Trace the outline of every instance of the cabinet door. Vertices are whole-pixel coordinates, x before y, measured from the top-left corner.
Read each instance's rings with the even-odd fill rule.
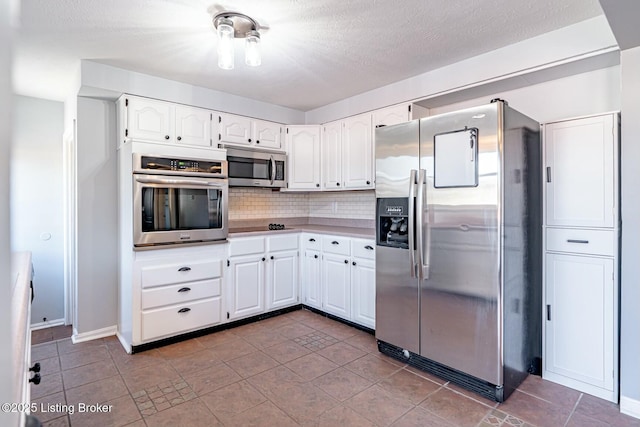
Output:
[[[389,126],[406,122],[410,120],[409,104],[402,104],[398,105],[392,106],[377,110],[373,112],[373,127]]]
[[[173,142],[174,134],[174,107],[171,103],[153,100],[138,98],[128,98],[127,107],[127,137],[132,139],[162,142]]]
[[[352,259],[351,279],[352,299],[352,320],[357,323],[370,328],[375,329],[375,303],[376,297],[375,274],[375,262],[371,260],[359,258]]]
[[[342,175],[345,189],[367,189],[374,188],[373,181],[373,142],[372,137],[371,114],[365,114],[345,119],[342,136]]]
[[[269,255],[268,264],[267,293],[267,309],[273,309],[290,306],[298,303],[298,255],[296,250],[290,251],[274,252]]]
[[[180,144],[211,147],[211,129],[212,113],[206,110],[179,105],[175,107],[176,123],[176,141]]]
[[[231,258],[230,262],[228,284],[229,290],[228,295],[229,318],[233,319],[261,313],[264,311],[264,279],[265,257],[262,255]]]
[[[252,143],[251,134],[251,118],[228,114],[220,114],[220,139],[222,143],[228,143],[240,145],[249,145]]]
[[[323,126],[322,145],[323,189],[332,190],[337,190],[341,189],[343,185],[342,172],[342,135],[343,121],[327,123]]]
[[[615,227],[615,172],[614,168],[615,136],[616,132],[614,114],[602,116],[552,123],[545,126],[546,207],[546,225],[553,226],[608,227]]]
[[[304,255],[302,269],[302,285],[304,300],[305,304],[315,308],[321,309],[321,266],[320,251],[308,249],[304,251]]]
[[[287,133],[288,167],[288,187],[292,189],[320,190],[320,126],[290,126]]]
[[[350,287],[350,263],[348,257],[331,254],[323,254],[322,261],[322,306],[324,311],[346,319],[350,319],[350,298],[351,294]]]
[[[257,147],[265,148],[282,149],[281,130],[281,124],[258,120],[252,120],[252,137],[254,140]]]
[[[550,379],[563,383],[563,378],[572,381],[566,385],[591,393],[596,393],[589,386],[611,391],[614,387],[614,365],[615,343],[614,306],[615,284],[613,259],[584,256],[547,253],[546,258],[546,281],[545,286],[547,310],[545,324],[545,374]]]

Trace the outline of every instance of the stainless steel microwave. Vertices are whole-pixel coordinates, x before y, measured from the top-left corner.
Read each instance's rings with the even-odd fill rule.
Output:
[[[271,152],[251,150],[236,148],[227,148],[228,180],[229,186],[244,187],[264,187],[281,188],[287,186],[286,154],[281,152]]]

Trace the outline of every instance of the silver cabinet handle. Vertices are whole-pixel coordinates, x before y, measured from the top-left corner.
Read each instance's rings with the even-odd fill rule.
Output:
[[[570,243],[588,244],[589,242],[588,240],[572,239],[567,239],[567,242]]]

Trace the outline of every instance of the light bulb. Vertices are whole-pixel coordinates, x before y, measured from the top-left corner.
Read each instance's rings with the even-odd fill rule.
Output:
[[[253,30],[246,33],[245,54],[245,61],[247,65],[252,66],[257,66],[261,65],[261,59],[259,45],[260,47],[260,35],[258,31]]]
[[[226,18],[222,18],[218,21],[217,32],[219,40],[218,43],[218,65],[220,68],[229,70],[234,68],[234,34],[233,21]]]

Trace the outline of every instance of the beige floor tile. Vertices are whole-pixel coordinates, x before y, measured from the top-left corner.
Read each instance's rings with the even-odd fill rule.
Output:
[[[238,337],[236,339],[226,342],[223,344],[217,345],[211,348],[211,350],[215,355],[215,357],[223,361],[232,360],[253,352],[257,351],[257,349],[242,338]]]
[[[269,426],[286,427],[295,427],[299,425],[296,422],[269,400],[263,403],[247,410],[225,421],[225,427],[265,427]]]
[[[345,365],[367,354],[362,350],[352,346],[346,342],[340,342],[318,351],[317,353],[339,365]]]
[[[169,363],[180,375],[185,376],[193,373],[216,365],[222,363],[217,357],[215,353],[208,349],[206,349],[194,353],[190,353],[180,357],[175,357],[168,361]]]
[[[128,372],[123,378],[130,392],[134,393],[138,391],[143,390],[167,381],[172,381],[180,378],[178,372],[167,363],[147,366]]]
[[[333,397],[340,401],[346,400],[361,392],[372,385],[372,382],[344,368],[338,368],[313,380],[312,383]]]
[[[70,353],[64,353],[60,355],[60,363],[62,370],[67,370],[73,368],[90,364],[96,362],[111,359],[111,356],[106,346],[99,346],[94,348],[81,350]]]
[[[229,367],[230,367],[243,378],[247,378],[273,368],[279,365],[279,363],[260,350],[243,356],[226,362]]]
[[[301,384],[277,386],[272,390],[273,395],[269,399],[298,423],[303,423],[316,418],[326,411],[338,405],[339,401],[323,391],[319,388],[310,383],[301,383]]]
[[[316,419],[311,420],[303,424],[304,427],[335,427],[339,426],[350,427],[375,427],[375,424],[368,420],[351,409],[342,405],[339,405],[325,412]]]
[[[374,385],[361,392],[345,402],[345,405],[377,425],[382,426],[388,426],[415,407],[410,402],[404,399],[397,397],[378,386]]]
[[[60,392],[64,390],[62,379],[62,374],[59,372],[48,375],[42,375],[40,384],[30,384],[31,398],[35,399],[52,394]]]
[[[456,427],[455,425],[420,407],[416,407],[405,414],[397,421],[392,425],[396,427]]]
[[[243,379],[238,374],[225,364],[222,363],[210,368],[204,369],[190,376],[185,376],[185,380],[198,396],[206,394]]]
[[[280,343],[269,347],[262,350],[271,357],[280,363],[286,363],[293,360],[306,355],[310,353],[311,351],[296,343],[290,340],[285,341]]]
[[[221,388],[213,392],[201,396],[200,399],[212,412],[219,420],[225,423],[237,415],[268,400],[254,387],[246,381],[239,381]]]
[[[384,378],[388,377],[400,369],[396,366],[385,361],[371,354],[369,354],[343,366],[355,373],[375,382]]]
[[[420,403],[431,394],[440,388],[441,386],[427,379],[418,376],[405,370],[400,370],[378,383],[378,385],[392,394],[405,399],[416,405]]]
[[[68,370],[62,371],[62,376],[65,388],[68,389],[80,386],[91,382],[96,381],[117,375],[118,372],[113,362],[110,359],[96,362]]]
[[[192,427],[214,427],[222,425],[215,417],[203,402],[198,399],[190,401],[156,413],[144,418],[148,427],[175,427],[179,426]]]
[[[31,352],[31,357],[33,361],[37,361],[43,359],[54,357],[58,357],[58,348],[56,342],[49,342],[41,344],[32,345]]]
[[[71,404],[88,403],[102,403],[130,394],[120,375],[115,376],[100,380],[74,388],[67,388],[66,391],[67,402]]]
[[[311,380],[327,373],[339,367],[338,365],[323,357],[315,353],[312,353],[294,360],[285,364],[286,366],[305,380]]]
[[[131,396],[127,395],[109,401],[99,407],[108,409],[104,412],[81,412],[76,405],[76,413],[70,414],[71,426],[100,426],[121,427],[126,426],[137,420],[141,419],[141,415],[138,410]]]

